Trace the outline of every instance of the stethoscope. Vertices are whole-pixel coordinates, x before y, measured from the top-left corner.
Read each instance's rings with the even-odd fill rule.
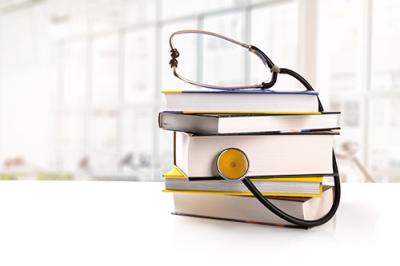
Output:
[[[277,80],[279,74],[286,74],[291,76],[297,80],[309,91],[314,91],[311,85],[301,75],[294,71],[286,68],[278,68],[265,53],[255,46],[237,41],[227,37],[211,32],[200,30],[182,30],[173,32],[169,39],[171,51],[171,59],[169,63],[175,76],[183,81],[193,85],[218,90],[238,90],[255,89],[268,90],[274,86]],[[199,82],[193,81],[182,76],[177,72],[179,52],[174,46],[173,39],[176,35],[181,35],[184,34],[201,34],[216,37],[240,46],[249,50],[250,52],[255,54],[272,73],[271,80],[257,84],[245,86],[216,86]],[[318,219],[314,220],[306,220],[295,217],[283,211],[272,203],[266,198],[262,194],[250,179],[246,176],[248,172],[250,163],[247,156],[244,151],[236,148],[227,148],[219,153],[216,160],[216,166],[219,176],[225,180],[234,181],[241,181],[247,188],[259,201],[263,205],[274,214],[292,224],[302,227],[312,227],[322,225],[331,219],[335,214],[340,202],[340,179],[334,151],[332,151],[332,158],[334,186],[334,198],[333,203],[330,209],[325,215]],[[318,98],[319,104],[319,111],[323,112],[323,107]]]

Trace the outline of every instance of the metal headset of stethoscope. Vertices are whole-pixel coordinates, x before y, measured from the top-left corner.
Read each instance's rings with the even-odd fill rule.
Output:
[[[292,76],[302,84],[308,91],[314,91],[311,85],[300,75],[294,71],[286,68],[278,68],[265,53],[255,46],[240,42],[224,36],[211,32],[199,30],[182,30],[174,32],[170,37],[169,41],[172,59],[169,62],[175,76],[183,81],[194,85],[217,90],[234,90],[257,89],[268,90],[276,83],[278,74],[286,74]],[[193,81],[180,76],[177,71],[179,53],[173,44],[173,40],[174,36],[183,34],[200,34],[213,36],[238,45],[247,49],[258,57],[271,72],[272,76],[270,81],[248,86],[215,86]],[[217,158],[216,164],[219,175],[226,180],[241,180],[253,195],[268,209],[276,215],[292,224],[302,227],[312,227],[324,224],[333,217],[339,205],[340,199],[340,180],[334,151],[332,151],[333,164],[334,190],[334,200],[330,210],[321,218],[314,220],[306,220],[295,217],[283,211],[274,205],[266,198],[262,194],[253,183],[246,175],[249,168],[249,162],[245,153],[239,149],[233,148],[229,148],[222,151]],[[319,111],[323,112],[323,107],[318,97],[319,107]]]

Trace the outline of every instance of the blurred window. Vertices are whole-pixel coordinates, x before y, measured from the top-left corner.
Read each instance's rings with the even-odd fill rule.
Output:
[[[288,1],[281,4],[274,5],[253,9],[251,13],[251,21],[250,26],[251,38],[250,42],[265,52],[271,59],[274,63],[281,67],[286,67],[295,69],[297,66],[298,36],[298,5],[296,1]],[[270,79],[270,73],[266,71],[265,67],[256,56],[250,56],[250,79],[253,84],[258,83]],[[285,76],[280,76],[274,89],[292,89],[301,86],[292,78]]]
[[[400,70],[396,56],[400,41],[399,1],[390,0],[385,1],[369,0],[280,0],[276,1],[262,0],[183,1],[173,0],[108,0],[94,1],[37,1],[31,6],[0,15],[0,72],[2,129],[0,153],[2,160],[16,155],[46,169],[73,172],[78,176],[95,177],[99,175],[137,180],[161,180],[161,174],[172,166],[172,133],[157,129],[157,111],[164,109],[160,89],[184,89],[189,85],[175,78],[169,66],[170,54],[168,40],[171,32],[182,29],[202,29],[217,32],[255,45],[264,51],[279,66],[304,71],[303,75],[311,78],[327,110],[342,112],[342,134],[336,141],[336,151],[342,156],[341,171],[344,179],[357,181],[365,178],[353,162],[358,159],[378,180],[400,181],[400,115]],[[181,53],[178,71],[186,77],[204,82],[225,85],[238,85],[269,80],[270,75],[256,57],[241,48],[211,37],[177,36],[176,46]],[[300,85],[288,77],[280,77],[275,89],[291,89]],[[317,25],[310,28],[310,21]]]
[[[203,61],[202,66],[202,75],[200,78],[204,83],[219,85],[243,85],[245,81],[245,57],[249,52],[241,47],[221,39],[204,35],[199,35],[201,48],[200,46]],[[244,12],[234,12],[220,15],[205,17],[203,24],[203,29],[207,31],[216,32],[225,36],[228,36],[237,40],[244,40],[245,38]]]
[[[317,67],[318,87],[326,91],[329,96],[330,110],[342,110],[342,133],[336,146],[338,152],[349,156],[353,154],[378,181],[400,181],[400,158],[397,152],[400,148],[400,143],[399,139],[400,131],[398,120],[398,106],[400,102],[400,94],[396,93],[399,88],[400,71],[395,54],[400,43],[400,39],[397,34],[400,29],[400,20],[397,15],[400,8],[400,4],[396,1],[329,0],[318,2],[318,62]],[[355,167],[344,167],[344,174],[348,180],[363,180],[363,174]],[[353,146],[352,153],[348,149],[349,145]],[[347,165],[348,160],[341,165]]]
[[[90,47],[91,51],[90,56],[90,67],[91,71],[90,76],[90,87],[91,105],[97,107],[115,107],[118,105],[119,97],[120,49],[119,37],[116,33],[111,35],[101,36],[93,39]]]
[[[387,1],[379,1],[373,0],[371,10],[372,19],[371,30],[371,94],[369,94],[369,137],[368,141],[369,149],[369,164],[375,174],[384,180],[395,181],[400,181],[400,114],[400,67],[397,56],[400,45],[400,17],[398,16],[400,9],[400,2],[391,0]]]
[[[125,34],[123,45],[124,49],[123,54],[123,77],[124,81],[123,92],[123,100],[125,104],[146,103],[152,103],[156,90],[154,89],[156,85],[156,78],[154,68],[156,62],[155,53],[156,45],[155,36],[155,30],[154,26],[149,28],[146,28],[135,31],[130,31]]]

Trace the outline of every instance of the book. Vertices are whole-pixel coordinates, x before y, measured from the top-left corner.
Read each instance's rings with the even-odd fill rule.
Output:
[[[261,90],[233,90],[229,91],[219,90],[202,89],[200,90],[164,91],[161,92],[165,95],[166,103],[166,111],[179,111],[187,113],[285,113],[289,114],[300,113],[318,113],[319,109],[318,94],[316,91],[283,91]]]
[[[191,181],[175,166],[173,169],[163,175],[165,179],[165,192],[178,192],[203,193],[234,195],[252,195],[241,181],[213,180]],[[276,178],[254,179],[252,180],[258,189],[266,196],[304,197],[321,197],[323,177],[297,177],[295,178]]]
[[[191,193],[174,193],[174,201],[175,209],[174,214],[188,216],[228,220],[235,221],[292,226],[291,224],[272,213],[261,204],[255,197],[245,196],[238,196],[211,194]],[[284,211],[292,215],[301,219],[310,220],[318,219],[328,212],[333,202],[333,187],[325,187],[321,198],[275,198],[269,199],[273,204]]]
[[[328,176],[333,175],[332,152],[334,132],[314,132],[292,133],[269,134],[255,135],[239,135],[205,136],[176,132],[175,134],[174,146],[175,164],[187,176],[191,178],[218,177],[218,172],[216,168],[216,159],[220,152],[227,148],[237,148],[246,153],[249,161],[249,169],[247,175],[249,177],[288,176]]]
[[[336,112],[312,114],[282,115],[262,115],[258,114],[244,115],[214,114],[185,114],[181,112],[161,112],[159,115],[159,127],[166,130],[194,133],[203,135],[214,134],[242,134],[251,133],[274,132],[294,132],[337,129],[340,129],[339,120],[340,113]]]

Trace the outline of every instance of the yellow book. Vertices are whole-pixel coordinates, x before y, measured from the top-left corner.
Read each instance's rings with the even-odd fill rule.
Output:
[[[318,177],[303,176],[299,177],[283,177],[263,178],[256,178],[250,179],[255,182],[260,181],[281,182],[317,182],[321,183],[323,181],[323,177]],[[166,179],[188,179],[188,177],[184,174],[182,170],[181,170],[176,166],[175,165],[172,169],[163,174],[163,178]]]
[[[206,194],[173,193],[175,209],[174,214],[179,215],[199,217],[219,219],[234,221],[240,221],[244,222],[291,225],[265,209],[265,207],[254,197],[223,196]],[[298,198],[290,197],[292,198],[273,197],[269,199],[273,204],[278,206],[284,211],[297,217],[301,217],[306,220],[312,220],[317,219],[327,213],[333,201],[333,187],[325,187],[322,198],[314,198],[306,197]]]
[[[177,167],[173,167],[170,171],[166,172],[163,176],[165,178],[166,188],[163,192],[166,192],[200,194],[217,194],[243,196],[252,196],[252,193],[248,191],[246,187],[240,182],[235,182],[223,180],[213,180],[189,181],[186,175]],[[289,178],[262,178],[252,179],[252,180],[262,193],[265,196],[294,197],[320,197],[322,193],[322,183],[323,177],[291,177]]]

